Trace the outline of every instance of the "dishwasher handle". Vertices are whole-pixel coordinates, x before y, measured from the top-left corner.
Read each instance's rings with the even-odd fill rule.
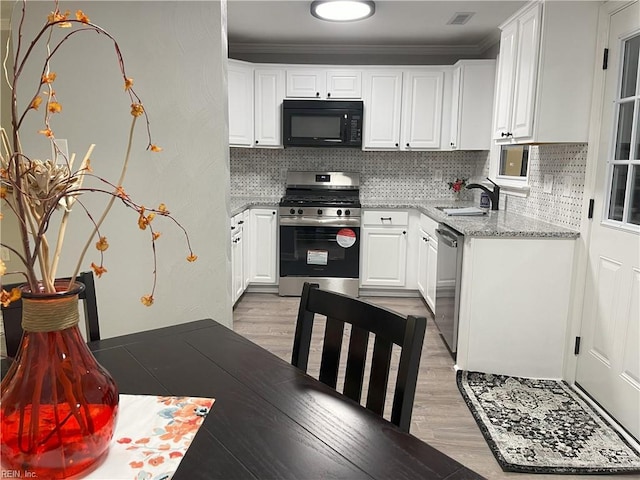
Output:
[[[439,238],[438,242],[442,241],[446,245],[452,248],[458,248],[458,238],[449,231],[443,229],[437,228],[435,231]]]

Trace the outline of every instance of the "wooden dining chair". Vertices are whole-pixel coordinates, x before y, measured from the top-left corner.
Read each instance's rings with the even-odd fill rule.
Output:
[[[80,293],[79,298],[83,304],[87,338],[89,341],[100,340],[100,335],[96,294],[95,289],[94,276],[92,271],[80,273],[77,278],[79,282],[83,283],[85,287],[84,291]],[[6,346],[7,356],[13,358],[16,356],[22,337],[23,332],[21,323],[22,319],[22,300],[10,303],[7,307],[1,306]],[[13,288],[18,287],[24,284],[25,283],[5,284],[1,287],[9,292]],[[65,280],[71,280],[67,278]]]
[[[401,348],[390,421],[405,431],[409,431],[422,349],[426,326],[426,317],[411,316],[407,317],[388,309],[345,295],[320,289],[317,284],[304,283],[298,314],[291,363],[306,372],[311,348],[312,331],[316,314],[327,316],[323,342],[319,375],[320,381],[336,389],[345,324],[351,325],[343,394],[359,403],[361,400],[370,333],[375,336],[372,359],[369,374],[369,384],[366,402],[366,408],[383,417],[391,364],[393,343]]]

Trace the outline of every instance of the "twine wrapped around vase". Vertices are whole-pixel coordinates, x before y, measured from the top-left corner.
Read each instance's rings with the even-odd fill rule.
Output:
[[[23,307],[22,326],[23,330],[30,332],[48,332],[67,329],[79,324],[78,295],[85,287],[80,288],[72,290],[69,295],[55,296],[49,299],[33,300],[27,297],[23,297]]]

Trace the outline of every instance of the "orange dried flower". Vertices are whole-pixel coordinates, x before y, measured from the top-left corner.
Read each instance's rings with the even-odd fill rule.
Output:
[[[144,111],[142,104],[138,103],[132,103],[131,106],[131,112],[132,116],[137,117],[143,115]]]
[[[54,135],[52,131],[48,128],[42,130],[40,130],[37,132],[44,135],[49,138],[53,137]]]
[[[90,23],[88,16],[86,16],[82,10],[77,10],[75,15],[77,20],[83,23]]]
[[[187,257],[186,258],[188,262],[194,262],[196,261],[198,257],[194,254],[192,253]]]
[[[161,233],[159,232],[153,232],[153,239],[154,241],[158,239],[161,235]]]
[[[127,200],[129,197],[125,192],[123,187],[119,186],[116,190],[115,195],[120,198]]]
[[[151,295],[146,295],[142,297],[141,298],[141,303],[146,306],[150,306],[153,304],[154,300],[153,296]]]
[[[16,287],[9,292],[3,289],[0,295],[0,302],[2,306],[6,307],[12,302],[19,300],[21,297],[21,293],[20,289]]]
[[[147,221],[147,223],[151,223],[155,217],[156,214],[152,212],[146,217]]]
[[[131,89],[134,83],[132,78],[125,78],[125,82],[124,89],[127,90]]]
[[[106,237],[102,236],[104,237],[100,237],[98,242],[96,244],[96,249],[100,251],[106,251],[109,247]]]
[[[53,101],[54,102],[49,102],[48,107],[47,106],[49,112],[52,113],[59,113],[62,109],[62,107],[60,103]]]
[[[103,273],[107,273],[107,269],[105,268],[101,265],[99,266],[92,262],[91,265],[91,267],[94,272],[99,279]]]
[[[158,146],[154,144],[153,143],[150,147],[150,150],[153,152],[160,152],[164,149],[163,148]]]
[[[161,214],[166,215],[170,212],[167,209],[165,204],[164,203],[160,203],[157,209]]]
[[[7,187],[0,187],[0,199],[5,199],[7,195],[8,189],[7,191]]]
[[[38,110],[39,107],[42,102],[42,98],[40,96],[36,96],[33,100],[30,107],[36,110]]]
[[[51,72],[47,74],[44,74],[42,77],[42,83],[46,84],[50,84],[54,82],[56,78],[56,74],[55,72]]]

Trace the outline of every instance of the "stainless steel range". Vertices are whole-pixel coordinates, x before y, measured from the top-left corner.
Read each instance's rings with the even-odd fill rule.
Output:
[[[279,294],[283,296],[299,296],[305,281],[317,283],[323,288],[357,296],[359,287],[361,206],[359,196],[360,177],[358,173],[336,172],[309,172],[293,171],[287,173],[286,193],[279,203],[280,265]]]

